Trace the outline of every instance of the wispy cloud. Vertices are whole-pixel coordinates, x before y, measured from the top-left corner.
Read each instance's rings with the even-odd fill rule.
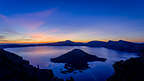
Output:
[[[21,27],[28,30],[32,30],[36,29],[40,27],[46,23],[46,19],[51,15],[52,15],[52,13],[57,9],[54,8],[52,9],[50,9],[42,11],[29,13],[21,14],[17,14],[8,16],[0,14],[0,19],[1,19],[9,25],[9,27]]]
[[[57,8],[53,8],[51,9],[38,12],[30,13],[24,14],[25,16],[34,17],[44,18],[50,16],[56,9]],[[18,16],[22,16],[20,15],[15,15]]]
[[[0,19],[1,19],[6,22],[7,22],[7,18],[8,19],[5,15],[0,14]]]
[[[5,38],[5,36],[1,36],[0,34],[0,40]]]
[[[53,14],[56,9],[54,9],[56,8],[50,9],[42,11],[28,13],[20,14],[16,14],[7,16],[2,14],[0,14],[0,20],[4,22],[0,22],[0,41],[3,42],[19,42],[34,41],[39,39],[37,38],[45,40],[46,38],[45,36],[38,34],[34,33],[36,34],[34,36],[33,32],[38,30],[41,26],[47,23],[46,20],[49,16]],[[52,29],[54,30],[50,30],[49,32],[55,32],[59,30],[56,29]],[[28,35],[27,32],[23,32],[26,31],[33,33],[30,35]]]

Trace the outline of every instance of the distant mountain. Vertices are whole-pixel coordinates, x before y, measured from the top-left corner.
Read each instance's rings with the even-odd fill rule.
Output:
[[[144,43],[138,43],[130,42],[122,40],[116,41],[111,41],[111,40],[107,42],[99,41],[90,41],[86,43],[78,42],[74,42],[70,40],[65,40],[67,41],[62,41],[53,43],[49,43],[37,44],[4,44],[0,45],[0,48],[8,48],[21,47],[36,46],[82,46],[97,47],[103,47],[115,50],[130,52],[140,52],[142,51],[143,53],[144,47]]]
[[[132,52],[137,52],[141,50],[142,48],[143,50],[143,45],[141,44],[131,42],[120,40],[118,41],[108,41],[105,45],[104,47],[111,49],[123,51]]]
[[[99,41],[91,41],[85,44],[88,46],[95,47],[104,47],[106,43],[107,42]]]
[[[68,40],[64,41],[63,41],[52,43],[48,43],[48,45],[59,46],[82,46],[86,44],[79,42],[75,42]]]

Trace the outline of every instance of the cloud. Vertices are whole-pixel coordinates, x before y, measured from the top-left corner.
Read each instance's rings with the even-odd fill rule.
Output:
[[[44,18],[50,16],[56,9],[57,8],[53,8],[51,9],[38,12],[31,13],[25,14],[24,13],[25,16],[34,17]],[[18,16],[18,15],[17,14],[17,16]]]
[[[5,36],[0,36],[0,40],[5,38]]]
[[[79,37],[79,35],[70,33],[68,34],[59,34],[61,33],[55,34],[57,33],[53,34],[55,33],[41,32],[36,32],[38,33],[33,33],[25,34],[25,36],[27,36],[31,39],[32,39],[33,42],[52,42],[65,40],[69,39],[72,40],[70,39],[75,39]],[[50,30],[50,32],[51,32],[51,31]],[[54,32],[55,32],[55,31],[54,30]]]
[[[53,33],[58,32],[61,30],[59,29],[51,29],[53,30],[49,30],[49,32]]]
[[[29,13],[22,14],[18,14],[7,16],[6,16],[2,14],[0,14],[0,19],[2,19],[5,23],[6,21],[6,26],[8,23],[8,27],[13,27],[13,29],[17,27],[20,27],[27,30],[31,30],[32,31],[37,29],[43,25],[46,24],[46,20],[51,14],[52,16],[52,13],[57,9],[55,8],[51,9],[50,9],[42,11]]]
[[[5,20],[3,21],[7,21],[7,17],[4,15],[0,14],[0,19]]]
[[[31,41],[33,40],[23,35],[15,34],[14,33],[10,34],[11,33],[7,34],[9,33],[3,33],[5,34],[1,34],[0,37],[0,43],[22,43]]]

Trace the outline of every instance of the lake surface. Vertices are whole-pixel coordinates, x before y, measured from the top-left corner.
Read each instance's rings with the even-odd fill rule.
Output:
[[[29,60],[31,64],[35,66],[39,65],[41,69],[52,69],[54,73],[57,77],[65,79],[71,77],[73,77],[75,81],[104,81],[114,73],[113,67],[112,66],[116,61],[125,60],[132,57],[137,57],[135,53],[131,53],[123,52],[112,50],[105,48],[94,48],[82,46],[38,46],[36,47],[29,47],[11,48],[4,49],[6,50],[14,53],[18,55],[23,57],[24,59]],[[64,64],[60,63],[54,63],[50,62],[50,58],[58,57],[59,56],[68,52],[69,51],[73,50],[74,49],[81,49],[90,54],[95,55],[99,57],[105,58],[108,59],[104,62],[97,61],[95,62],[89,62],[89,64],[90,68],[81,72],[82,71],[76,71],[72,73],[66,74],[62,74],[61,72],[64,68]]]

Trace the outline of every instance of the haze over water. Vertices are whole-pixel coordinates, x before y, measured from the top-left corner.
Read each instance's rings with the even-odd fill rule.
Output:
[[[41,69],[52,69],[55,75],[61,78],[65,78],[64,79],[68,78],[72,76],[76,81],[105,81],[109,76],[113,74],[114,71],[112,65],[114,63],[117,61],[121,60],[125,60],[131,57],[137,57],[135,53],[131,53],[116,51],[105,48],[94,48],[82,46],[38,46],[36,47],[29,47],[11,48],[7,48],[6,50],[14,53],[18,55],[23,57],[24,59],[29,60],[31,64],[35,66],[39,65]],[[63,74],[62,75],[61,70],[63,70],[64,64],[60,63],[54,63],[50,62],[50,58],[58,57],[59,56],[68,52],[69,51],[73,50],[71,49],[81,49],[90,54],[96,55],[96,56],[108,59],[105,61],[107,62],[97,62],[99,61],[93,62],[89,62],[89,64],[90,68],[81,72],[77,71],[73,72],[74,73]]]

